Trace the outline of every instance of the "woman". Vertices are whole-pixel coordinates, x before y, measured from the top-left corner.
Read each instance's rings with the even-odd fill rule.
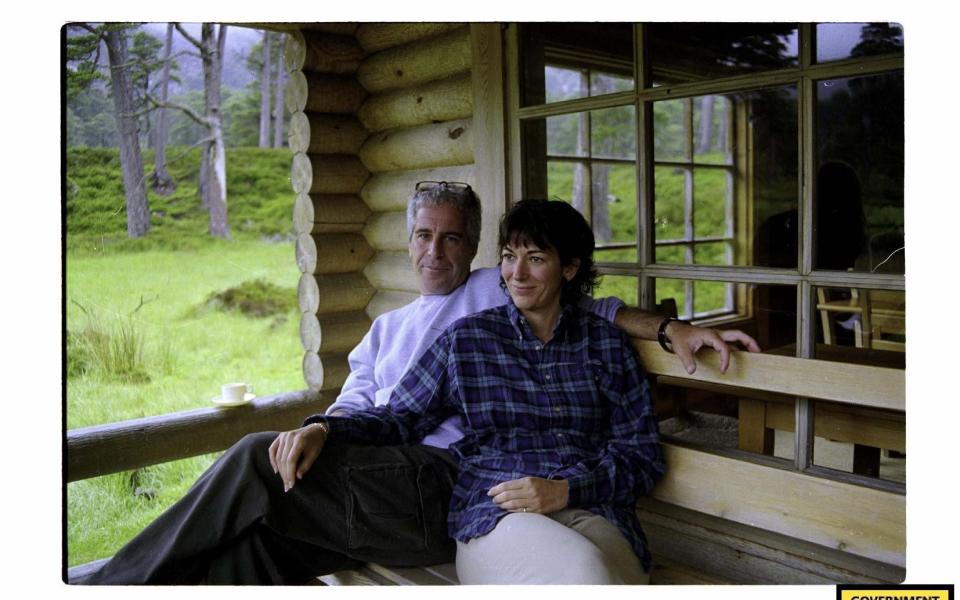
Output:
[[[499,240],[503,285],[511,297],[507,305],[457,320],[426,352],[397,385],[388,406],[346,417],[313,416],[308,422],[323,423],[332,439],[375,444],[414,443],[448,417],[459,414],[466,436],[450,448],[459,458],[459,472],[449,511],[450,534],[458,541],[457,570],[462,583],[646,583],[651,562],[634,508],[637,497],[648,492],[664,470],[648,387],[635,355],[624,335],[612,325],[577,308],[577,300],[594,287],[597,275],[593,267],[593,234],[581,215],[566,203],[534,200],[519,202],[502,220]]]

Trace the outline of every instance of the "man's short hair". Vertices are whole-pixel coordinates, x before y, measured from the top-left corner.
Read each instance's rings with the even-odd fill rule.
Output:
[[[481,230],[481,208],[479,200],[475,192],[468,185],[444,185],[422,186],[418,183],[418,188],[408,197],[407,218],[408,241],[412,239],[413,231],[419,209],[423,207],[434,207],[446,204],[451,205],[458,209],[464,217],[465,227],[465,235],[468,245],[475,250],[479,245]]]
[[[531,199],[518,201],[501,219],[498,240],[498,248],[501,263],[503,248],[509,244],[523,244],[531,243],[544,250],[552,248],[556,251],[563,266],[571,265],[574,259],[579,259],[580,263],[577,273],[570,281],[564,281],[561,291],[561,304],[577,303],[583,294],[591,294],[599,279],[599,274],[594,267],[593,255],[595,240],[592,230],[582,215],[569,204],[562,201],[551,201],[539,199]],[[501,277],[501,287],[505,285]]]

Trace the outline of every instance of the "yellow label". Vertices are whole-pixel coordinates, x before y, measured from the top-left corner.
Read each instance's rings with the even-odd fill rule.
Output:
[[[949,589],[900,589],[892,588],[890,589],[844,589],[840,591],[840,600],[950,600]]]

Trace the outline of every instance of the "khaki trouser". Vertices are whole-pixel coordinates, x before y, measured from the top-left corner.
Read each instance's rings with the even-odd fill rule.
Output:
[[[549,515],[530,513],[512,513],[501,519],[493,531],[466,543],[457,542],[457,573],[461,584],[648,584],[649,578],[628,541],[615,526],[601,516],[579,509],[565,509]]]

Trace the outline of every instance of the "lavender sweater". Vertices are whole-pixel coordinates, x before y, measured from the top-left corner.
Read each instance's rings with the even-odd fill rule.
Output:
[[[407,370],[450,324],[464,316],[505,304],[507,299],[506,292],[499,287],[500,273],[498,268],[485,268],[473,271],[463,285],[446,295],[423,295],[408,305],[383,314],[374,321],[370,330],[349,355],[350,372],[337,399],[327,410],[328,415],[337,410],[362,410],[375,406],[387,404],[393,389]],[[423,444],[445,448],[463,436],[458,417],[450,417],[423,440]],[[619,299],[611,297],[600,300],[585,299],[583,307],[612,322],[617,312],[624,304]]]

